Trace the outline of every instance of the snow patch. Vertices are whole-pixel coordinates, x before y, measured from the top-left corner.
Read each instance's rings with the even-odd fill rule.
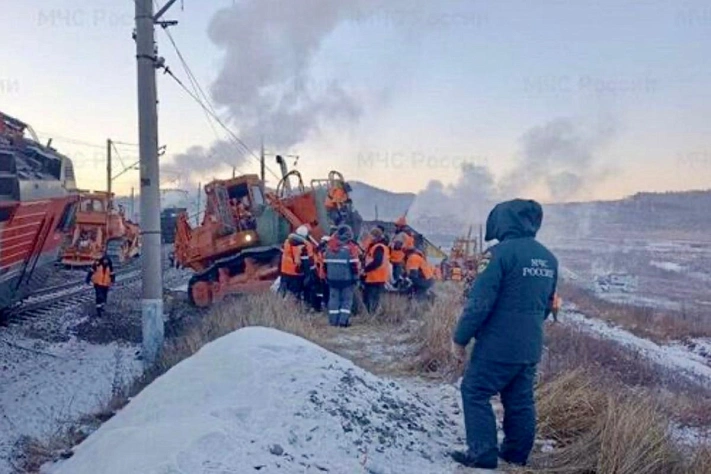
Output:
[[[676,370],[690,378],[711,387],[711,369],[702,356],[691,352],[688,348],[678,344],[668,345],[659,345],[652,341],[636,336],[628,331],[600,320],[591,318],[577,312],[566,310],[560,319],[575,325],[588,332],[603,338],[612,340],[624,346],[634,350],[649,360],[661,366]]]
[[[0,335],[0,372],[2,379],[0,386],[0,472],[10,472],[10,466],[5,464],[17,439],[23,436],[45,439],[81,416],[94,412],[103,406],[111,396],[113,387],[125,384],[140,374],[142,365],[134,356],[136,348],[132,346],[113,344],[98,346],[73,338],[64,343],[48,343],[38,340],[19,337],[8,331]]]
[[[193,356],[177,365],[145,389],[120,412],[79,445],[73,458],[44,469],[49,474],[86,474],[100,472],[107,474],[161,474],[229,472],[342,473],[392,473],[399,472],[436,473],[457,472],[447,453],[462,442],[461,416],[443,410],[442,396],[405,388],[397,382],[379,378],[357,367],[353,363],[301,338],[267,328],[245,328],[210,343]],[[456,395],[449,393],[450,405],[454,405]]]
[[[680,273],[684,272],[685,267],[679,264],[673,262],[663,261],[650,261],[650,265],[657,268],[667,271],[673,272]]]

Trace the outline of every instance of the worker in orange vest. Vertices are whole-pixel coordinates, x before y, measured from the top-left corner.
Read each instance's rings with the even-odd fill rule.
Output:
[[[381,228],[375,227],[370,231],[370,244],[366,251],[365,265],[364,270],[364,303],[368,312],[373,315],[379,308],[381,295],[386,282],[389,280],[389,250],[385,242],[385,237]]]
[[[288,292],[294,295],[300,300],[304,300],[304,285],[307,274],[312,270],[313,265],[313,248],[308,240],[309,231],[307,225],[302,225],[296,229],[296,231],[288,236],[282,247],[282,255],[280,269],[280,275],[281,281],[280,292],[283,296]]]
[[[455,262],[452,267],[451,272],[451,280],[454,281],[459,282],[463,280],[463,273],[459,263]]]
[[[328,284],[326,278],[326,272],[324,258],[326,248],[331,237],[329,236],[323,236],[314,251],[315,278],[314,281],[314,292],[313,307],[315,311],[320,312],[328,305],[329,291]]]
[[[105,255],[95,262],[87,274],[86,281],[87,284],[93,284],[95,291],[95,301],[96,315],[101,316],[107,303],[109,290],[111,286],[115,281],[115,275],[111,259],[108,255]]]
[[[423,253],[415,248],[411,248],[406,251],[406,274],[410,284],[409,289],[409,294],[416,299],[423,300],[427,298],[428,290],[434,285],[434,270],[427,261]]]
[[[342,210],[346,205],[349,200],[349,197],[345,189],[345,184],[341,181],[335,181],[333,185],[328,190],[325,201],[325,205],[329,218],[333,224],[337,226],[343,223],[343,219]]]
[[[404,277],[405,263],[405,252],[409,249],[415,247],[414,239],[407,231],[407,224],[404,216],[399,218],[395,222],[395,234],[390,244],[390,261],[392,265],[392,275],[396,285]]]

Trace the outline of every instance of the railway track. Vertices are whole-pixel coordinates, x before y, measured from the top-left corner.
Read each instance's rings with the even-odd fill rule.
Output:
[[[5,311],[0,318],[0,325],[11,325],[20,323],[29,319],[50,315],[58,311],[64,311],[72,309],[94,298],[93,287],[82,279],[62,284],[44,288],[24,300],[17,305]],[[116,271],[116,281],[112,289],[120,288],[141,279],[141,270],[134,265],[130,266]]]

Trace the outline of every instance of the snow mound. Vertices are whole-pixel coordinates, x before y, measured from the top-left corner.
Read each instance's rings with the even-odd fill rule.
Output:
[[[52,474],[192,474],[226,472],[297,473],[440,473],[456,469],[447,459],[447,452],[458,444],[459,424],[438,407],[393,381],[383,380],[357,367],[353,363],[303,339],[273,329],[246,328],[216,340],[173,368],[145,389],[124,409],[78,446],[73,457],[43,470]]]

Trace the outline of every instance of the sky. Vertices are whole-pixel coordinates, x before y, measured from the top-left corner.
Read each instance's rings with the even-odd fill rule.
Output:
[[[619,2],[509,1],[301,0],[181,0],[165,17],[180,22],[169,29],[188,64],[224,123],[257,154],[263,137],[268,153],[299,155],[296,165],[306,179],[325,177],[329,169],[340,169],[347,177],[392,190],[418,192],[437,182],[450,186],[462,178],[462,163],[484,168],[496,187],[509,193],[549,201],[613,199],[639,192],[711,188],[711,7],[708,2],[659,0]],[[105,182],[105,140],[118,140],[114,174],[137,160],[137,107],[133,1],[27,0],[20,2],[3,1],[4,26],[0,31],[0,110],[30,123],[44,141],[53,137],[53,146],[74,159],[81,188],[103,189]],[[257,172],[257,160],[234,143],[170,77],[159,72],[159,141],[167,150],[161,158],[163,186],[185,188],[237,172]],[[175,75],[188,85],[188,78],[164,31],[156,30],[159,52]],[[138,186],[138,171],[128,171],[115,180],[114,189],[123,194]]]

